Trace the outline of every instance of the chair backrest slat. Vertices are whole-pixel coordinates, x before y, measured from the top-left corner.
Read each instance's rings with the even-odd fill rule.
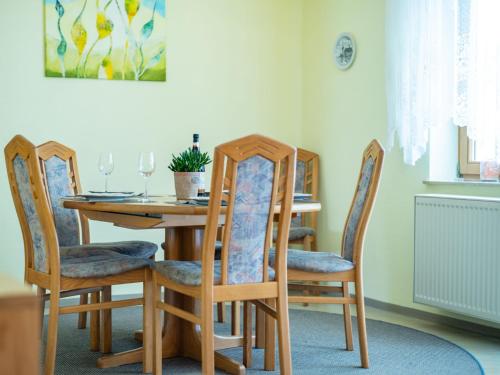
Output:
[[[362,257],[363,243],[368,222],[376,195],[378,190],[379,182],[384,156],[384,151],[378,140],[373,140],[367,147],[364,152],[356,189],[348,216],[345,223],[342,244],[342,256],[346,259],[352,261],[357,264],[360,263]]]
[[[297,153],[296,173],[295,182],[295,193],[303,193],[312,194],[312,199],[317,201],[318,197],[319,155],[307,150],[298,148]],[[292,220],[292,226],[298,227],[306,225],[306,215],[298,213]],[[316,220],[316,213],[310,213],[311,218],[314,223],[310,223],[311,226],[315,228]]]
[[[267,266],[268,254],[272,236],[272,222],[274,215],[274,207],[280,192],[280,181],[286,191],[283,197],[283,202],[290,201],[281,208],[290,210],[293,193],[296,149],[262,136],[254,135],[218,146],[215,151],[208,222],[203,249],[203,267],[213,268],[213,249],[216,235],[213,222],[217,220],[221,207],[222,188],[227,189],[229,199],[227,203],[221,262],[222,284],[240,284],[264,282],[268,280]],[[278,175],[282,159],[292,167],[283,178]],[[279,226],[289,228],[290,222],[290,212],[287,216],[280,215]],[[281,246],[287,246],[287,242],[280,241]],[[282,247],[276,251],[287,251]],[[287,231],[282,236],[287,238]]]

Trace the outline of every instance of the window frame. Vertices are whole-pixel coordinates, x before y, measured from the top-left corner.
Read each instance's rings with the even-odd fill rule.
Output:
[[[467,135],[467,131],[466,127],[459,127],[458,138],[459,166],[459,171],[462,177],[466,179],[473,179],[478,180],[480,177],[480,163],[473,160],[473,142],[469,139]]]

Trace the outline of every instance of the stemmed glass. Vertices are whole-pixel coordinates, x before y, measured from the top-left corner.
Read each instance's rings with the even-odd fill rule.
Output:
[[[112,173],[114,169],[114,165],[113,156],[111,152],[102,152],[99,156],[98,167],[99,171],[105,178],[105,192],[108,192],[108,176]]]
[[[139,156],[138,171],[144,178],[145,184],[145,188],[144,197],[143,201],[147,202],[149,200],[148,191],[148,179],[152,174],[155,170],[155,158],[153,152],[141,152]]]

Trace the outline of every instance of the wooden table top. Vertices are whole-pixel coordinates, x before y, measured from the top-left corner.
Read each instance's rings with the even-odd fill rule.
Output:
[[[205,206],[184,204],[177,202],[174,196],[168,195],[162,195],[160,196],[150,196],[151,202],[142,202],[133,200],[119,201],[112,202],[108,201],[104,202],[86,201],[72,198],[62,199],[62,204],[64,208],[76,209],[84,211],[91,211],[155,215],[206,215],[209,207]],[[292,212],[296,213],[305,212],[317,212],[321,210],[321,203],[316,201],[294,201],[292,208]],[[275,211],[277,214],[281,209],[277,204]],[[225,208],[221,207],[221,214],[224,214]]]

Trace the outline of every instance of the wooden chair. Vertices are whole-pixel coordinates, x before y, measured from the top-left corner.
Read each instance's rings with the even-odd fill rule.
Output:
[[[244,350],[243,365],[248,366],[251,360],[251,302],[257,305],[278,322],[280,364],[281,374],[291,374],[291,366],[288,313],[287,309],[286,262],[287,236],[290,222],[293,192],[296,153],[294,148],[259,135],[252,135],[216,147],[206,227],[201,262],[178,261],[170,260],[156,263],[153,274],[155,317],[155,336],[154,375],[162,374],[161,322],[159,314],[162,310],[201,326],[201,340],[202,374],[214,374],[214,333],[213,304],[217,302],[234,301],[244,301]],[[200,302],[200,315],[160,301],[160,286],[192,297]],[[268,266],[268,256],[272,238],[274,206],[281,201],[281,207],[276,248],[277,260],[273,271]],[[227,202],[221,261],[214,261],[214,255],[218,221],[222,199]],[[271,355],[274,359],[274,330],[270,328],[267,332],[266,361]],[[280,178],[279,172],[282,162],[286,164],[286,174]],[[229,186],[228,194],[223,193],[223,185]],[[224,165],[229,172],[224,172]]]
[[[224,323],[226,319],[226,312],[224,303],[220,302],[221,303],[217,303],[217,321],[220,323]],[[222,244],[220,241],[216,241],[215,250],[215,256],[214,254],[216,260],[220,260],[221,252],[222,248]],[[233,318],[232,323],[232,331],[234,336],[239,335],[239,328],[240,324],[238,319],[237,323]],[[166,244],[164,241],[161,245],[161,248],[165,251],[167,251]],[[234,302],[233,304],[233,309],[237,307]],[[218,235],[222,231],[218,230]]]
[[[142,241],[129,241],[105,243],[90,243],[89,221],[86,216],[74,210],[66,209],[60,206],[59,201],[63,197],[82,193],[75,151],[66,146],[54,141],[50,141],[36,147],[39,160],[47,197],[56,228],[59,246],[65,251],[72,247],[80,247],[82,243],[87,251],[100,250],[111,250],[126,255],[147,259],[153,257],[159,247],[154,243]],[[109,338],[111,334],[111,310],[105,310],[102,314],[97,310],[91,312],[91,350],[107,353],[111,352],[111,342]],[[112,294],[111,287],[107,287],[102,290],[102,296],[97,290],[91,294],[91,300],[95,302],[99,301],[106,302],[110,299]],[[79,313],[78,327],[83,330],[86,326],[87,312]],[[88,292],[80,295],[80,304],[88,303]],[[100,346],[99,330],[104,329],[103,335],[104,341]],[[45,291],[40,289],[39,294],[45,297]],[[106,326],[100,327],[100,318]]]
[[[353,201],[345,223],[340,257],[331,252],[313,252],[289,249],[287,262],[289,282],[302,282],[301,284],[289,284],[289,289],[323,293],[341,293],[341,297],[299,295],[289,297],[289,303],[312,303],[343,304],[343,309],[347,351],[353,351],[352,330],[352,325],[350,313],[350,304],[356,304],[361,361],[363,368],[369,367],[363,288],[363,248],[366,230],[378,189],[384,154],[384,150],[377,140],[373,140],[364,151],[361,168]],[[340,286],[310,285],[303,282],[338,282],[342,285]],[[355,295],[353,298],[349,293],[349,282],[355,283]],[[270,264],[275,265],[275,255],[271,251],[270,258]]]
[[[295,182],[295,193],[302,193],[311,194],[311,200],[318,200],[319,180],[319,155],[305,149],[297,148],[297,160]],[[316,250],[317,246],[317,212],[303,214],[298,214],[292,220],[289,235],[289,244],[297,244],[302,245],[304,250]],[[274,239],[277,235],[275,230]]]
[[[96,250],[90,253],[77,248],[61,251],[58,241],[58,235],[46,193],[38,157],[35,146],[23,137],[18,135],[13,138],[5,148],[5,156],[9,181],[13,199],[23,234],[25,253],[25,282],[30,285],[35,285],[42,289],[50,291],[50,302],[48,322],[48,331],[44,375],[54,374],[57,342],[58,315],[131,306],[144,304],[144,351],[143,366],[145,372],[150,372],[152,364],[151,338],[152,318],[152,298],[150,261],[117,253],[109,250]],[[104,287],[137,282],[144,283],[144,298],[92,303],[83,305],[60,307],[59,302],[60,298],[70,294],[75,295],[82,294],[85,289]]]
[[[295,180],[295,193],[304,193],[311,194],[311,200],[318,200],[319,182],[319,155],[305,149],[297,148],[297,156]],[[317,211],[312,213],[300,214],[292,218],[289,234],[289,244],[295,244],[302,245],[304,250],[317,250]],[[231,327],[232,335],[236,336],[240,334],[240,302],[232,302],[231,307]],[[218,322],[225,322],[225,310],[222,304],[218,305]],[[276,241],[277,235],[276,229],[273,233],[273,240]]]

